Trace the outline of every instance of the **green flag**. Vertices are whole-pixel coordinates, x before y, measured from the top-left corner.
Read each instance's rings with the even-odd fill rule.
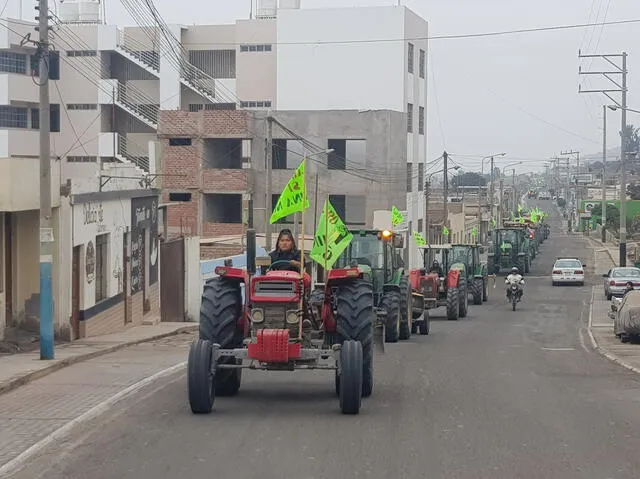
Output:
[[[476,237],[478,236],[478,231],[476,227],[474,226],[471,231],[471,236],[475,238]]]
[[[496,222],[495,218],[492,218],[491,223],[493,228],[495,228],[497,226],[497,222]]]
[[[415,242],[418,246],[421,246],[426,244],[426,241],[424,237],[421,233],[417,231],[413,231],[412,235]]]
[[[447,235],[449,235],[449,231],[447,227],[445,226],[447,225],[443,225],[442,230],[442,234],[446,236]]]
[[[349,244],[353,237],[329,201],[330,200],[326,200],[317,228],[314,239],[314,243],[310,255],[312,259],[327,269],[331,268],[340,255]]]
[[[281,194],[270,218],[270,224],[274,223],[280,219],[297,212],[301,212],[310,207],[309,200],[305,193],[306,192],[305,183],[305,164],[306,160],[303,160],[283,190]]]
[[[400,224],[404,221],[404,217],[397,207],[393,206],[391,212],[392,210],[392,226],[396,226]]]

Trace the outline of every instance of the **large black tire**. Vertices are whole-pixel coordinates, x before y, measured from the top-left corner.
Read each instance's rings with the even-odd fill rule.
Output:
[[[430,331],[430,321],[429,310],[425,309],[423,313],[423,319],[419,324],[419,331],[420,335],[428,335]]]
[[[474,278],[471,284],[471,292],[473,299],[473,305],[481,305],[483,300],[483,289],[484,281],[480,278]]]
[[[362,345],[359,341],[347,340],[342,345],[340,354],[341,368],[341,373],[339,377],[339,395],[340,407],[343,414],[358,414],[361,406],[363,379],[362,375],[363,367],[363,354]]]
[[[524,269],[525,273],[530,273],[531,261],[531,259],[529,255],[527,255],[529,254],[525,255],[525,264]]]
[[[191,410],[195,414],[207,414],[211,412],[215,398],[215,382],[211,372],[212,348],[212,344],[209,340],[196,339],[192,344],[189,351],[187,373],[188,396]]]
[[[459,317],[464,319],[467,315],[468,311],[468,298],[469,292],[468,285],[466,277],[461,275],[459,278],[458,289],[459,293]]]
[[[525,257],[523,256],[521,256],[516,259],[516,265],[518,268],[519,272],[523,277],[526,272],[525,269]]]
[[[372,394],[373,384],[373,322],[374,318],[373,305],[373,291],[371,282],[363,280],[358,280],[351,283],[347,283],[340,286],[336,294],[337,304],[337,326],[338,339],[343,345],[348,341],[359,341],[362,345],[363,366],[362,375],[362,396],[367,397]]]
[[[447,293],[447,306],[446,304],[447,312],[447,316],[448,320],[459,320],[459,293],[457,288],[448,288]]]
[[[411,305],[412,299],[411,289],[409,283],[408,277],[404,276],[400,280],[399,286],[400,290],[400,311],[401,315],[399,337],[400,340],[406,340],[410,338],[412,331],[411,327],[412,317]]]
[[[199,338],[219,345],[221,349],[228,349],[241,348],[243,344],[243,333],[237,327],[238,321],[242,313],[242,301],[239,282],[221,277],[217,277],[205,283],[202,298],[200,313]],[[216,394],[220,396],[232,396],[238,393],[241,383],[242,369],[221,369],[216,373],[215,382]],[[230,357],[224,357],[219,360],[220,364],[234,363],[234,359]]]
[[[379,306],[386,311],[385,330],[385,342],[390,343],[394,343],[398,342],[400,330],[401,315],[400,310],[400,297],[397,291],[392,290],[384,293]]]
[[[483,298],[482,297],[483,301],[484,302],[488,301],[488,277],[484,277],[482,281],[483,285],[483,290],[482,294]]]

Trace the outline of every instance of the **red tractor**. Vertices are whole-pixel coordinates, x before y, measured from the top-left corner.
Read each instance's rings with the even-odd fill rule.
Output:
[[[455,320],[466,317],[468,308],[468,287],[464,264],[457,261],[453,256],[453,246],[449,244],[441,245],[427,245],[419,247],[423,252],[425,268],[411,270],[409,275],[414,299],[414,311],[417,315],[421,296],[426,317],[428,317],[428,310],[440,307],[446,307],[448,320]],[[439,262],[440,271],[434,271],[430,270],[435,259]]]
[[[192,413],[211,413],[215,396],[233,396],[240,390],[242,368],[262,370],[293,371],[297,369],[318,369],[335,370],[335,389],[339,399],[341,411],[345,414],[358,414],[361,406],[361,398],[370,396],[373,388],[374,305],[372,286],[357,266],[330,270],[320,307],[315,311],[311,304],[311,277],[305,273],[302,279],[297,272],[274,270],[269,257],[259,259],[262,271],[256,275],[255,231],[249,230],[247,234],[247,269],[221,266],[214,271],[218,276],[205,283],[201,304],[199,338],[191,345],[188,362],[188,395]],[[374,338],[381,341],[381,333]]]

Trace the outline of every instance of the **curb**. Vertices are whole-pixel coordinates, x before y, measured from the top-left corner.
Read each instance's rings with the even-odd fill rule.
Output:
[[[27,373],[14,379],[11,379],[0,385],[0,395],[7,393],[33,381],[49,375],[59,370],[72,365],[89,360],[114,352],[133,346],[193,331],[197,331],[199,325],[195,324],[179,328],[173,331],[159,334],[145,338],[109,346],[103,349],[67,358],[60,360],[41,369]]]

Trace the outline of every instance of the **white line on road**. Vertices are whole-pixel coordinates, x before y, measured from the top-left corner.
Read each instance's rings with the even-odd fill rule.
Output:
[[[551,348],[543,347],[540,349],[548,351],[574,351],[577,349],[569,347],[565,348]]]
[[[2,466],[0,468],[0,477],[3,477],[21,468],[30,459],[36,454],[54,442],[62,438],[77,426],[83,423],[94,419],[107,411],[119,402],[136,393],[145,387],[157,380],[170,375],[182,369],[186,366],[187,362],[184,361],[173,366],[158,372],[137,382],[100,403],[56,430]]]

